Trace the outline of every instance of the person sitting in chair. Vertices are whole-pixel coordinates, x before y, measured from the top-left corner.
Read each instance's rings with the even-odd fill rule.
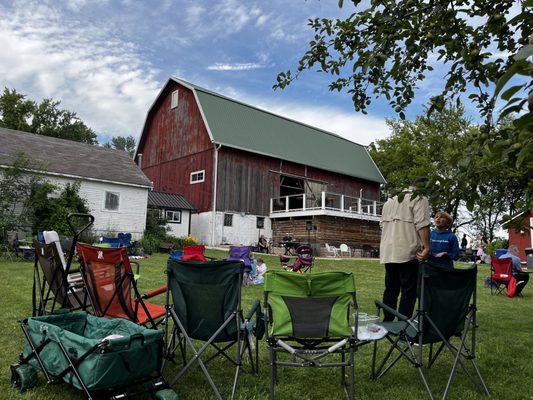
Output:
[[[520,295],[521,292],[528,282],[529,280],[529,274],[523,270],[519,256],[519,249],[517,245],[512,245],[508,247],[507,252],[499,257],[501,259],[508,258],[512,258],[512,273],[516,280],[516,286],[515,297]]]
[[[258,242],[259,252],[263,253],[264,252],[268,254],[268,242],[264,235],[261,235]]]

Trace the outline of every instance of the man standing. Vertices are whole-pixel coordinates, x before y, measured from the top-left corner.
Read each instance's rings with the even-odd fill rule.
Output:
[[[388,306],[398,311],[407,317],[411,317],[416,303],[419,262],[427,259],[430,254],[430,214],[428,198],[421,196],[413,196],[414,187],[403,191],[403,199],[399,200],[398,196],[388,199],[383,208],[381,222],[382,232],[380,246],[380,262],[385,265],[386,272],[385,277],[385,290],[383,296],[383,302]],[[422,187],[427,182],[427,178],[417,178],[412,186]],[[384,311],[384,321],[393,321],[394,315]],[[398,298],[401,292],[401,297],[398,308]]]
[[[512,260],[512,273],[516,280],[516,290],[514,295],[515,297],[519,296],[521,292],[528,282],[529,280],[529,274],[523,270],[519,256],[519,249],[517,245],[512,245],[508,247],[507,252],[499,257],[500,259],[511,258]]]

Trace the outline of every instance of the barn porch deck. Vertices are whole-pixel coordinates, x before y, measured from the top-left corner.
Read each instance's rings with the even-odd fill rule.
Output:
[[[317,194],[298,194],[279,197],[270,199],[270,218],[302,217],[323,215],[365,220],[376,221],[380,220],[383,203],[378,201],[361,197],[355,197],[326,192],[321,192]]]

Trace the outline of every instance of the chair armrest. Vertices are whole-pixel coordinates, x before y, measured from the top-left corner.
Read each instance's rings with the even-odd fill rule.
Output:
[[[399,321],[408,321],[410,318],[407,317],[396,310],[388,306],[382,302],[378,300],[375,300],[375,304],[378,309],[382,309],[396,316]]]
[[[131,261],[130,259],[130,264],[133,265],[135,265],[136,269],[135,275],[140,275],[140,263],[136,261]]]
[[[245,316],[245,320],[250,320],[253,316],[255,314],[261,311],[261,304],[259,299],[256,299],[253,304],[246,317]]]
[[[143,300],[144,299],[148,299],[157,295],[164,293],[166,293],[167,289],[167,285],[165,285],[158,288],[152,290],[142,295]]]

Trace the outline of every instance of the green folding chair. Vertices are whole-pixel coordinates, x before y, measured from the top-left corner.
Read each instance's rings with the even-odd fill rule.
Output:
[[[248,353],[251,373],[257,374],[258,368],[258,348],[264,327],[259,299],[254,304],[245,318],[241,306],[241,286],[244,268],[242,261],[221,260],[217,261],[186,261],[169,259],[167,266],[168,283],[167,302],[167,323],[165,329],[166,359],[173,360],[176,352],[181,350],[183,366],[176,376],[168,381],[171,387],[194,365],[199,365],[217,399],[223,399],[207,368],[207,364],[219,356],[223,356],[235,366],[235,370],[231,398],[235,396],[238,380],[243,364],[243,360]],[[187,358],[187,350],[192,351],[192,357]],[[252,348],[255,334],[255,352]],[[168,327],[173,321],[173,328]]]
[[[468,378],[484,395],[488,396],[489,392],[475,361],[476,357],[476,291],[477,265],[464,269],[450,269],[426,262],[420,266],[418,290],[419,294],[418,308],[414,316],[409,318],[392,309],[379,301],[375,302],[378,309],[383,309],[396,316],[397,321],[380,323],[388,332],[386,338],[391,345],[378,368],[376,364],[378,341],[374,342],[372,373],[373,379],[379,379],[384,375],[401,359],[405,359],[416,368],[430,399],[434,398],[426,377],[425,369],[431,368],[442,352],[451,355],[451,367],[442,399],[446,398],[459,366]],[[427,365],[424,366],[424,351],[428,352]]]
[[[355,399],[355,351],[358,345],[354,327],[354,314],[357,308],[354,277],[351,273],[339,272],[321,272],[310,274],[297,274],[292,272],[278,271],[266,273],[264,287],[266,338],[270,353],[270,398],[274,400],[279,366],[286,367],[341,367],[341,384],[348,399]],[[346,382],[346,370],[348,371],[350,381]]]

